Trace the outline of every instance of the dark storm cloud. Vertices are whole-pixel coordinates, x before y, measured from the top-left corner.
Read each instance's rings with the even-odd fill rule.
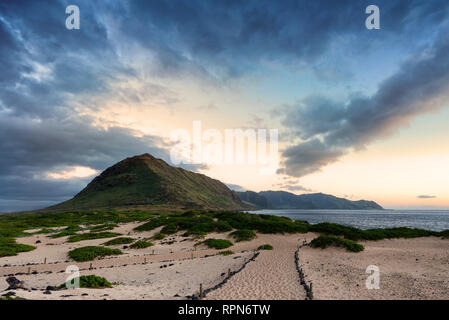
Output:
[[[380,84],[376,93],[369,97],[355,95],[347,103],[338,103],[321,96],[310,97],[302,101],[296,106],[292,106],[285,115],[284,124],[292,129],[304,142],[287,148],[283,153],[284,159],[284,167],[279,172],[298,177],[318,171],[323,167],[338,160],[341,156],[354,149],[361,149],[374,140],[390,135],[406,124],[417,115],[436,110],[442,107],[449,97],[449,37],[447,32],[443,32],[433,45],[418,53],[402,64],[398,72],[385,80]]]
[[[371,32],[365,29],[365,9],[372,1],[331,0],[321,1],[299,1],[295,0],[273,1],[250,0],[246,1],[203,1],[199,0],[151,1],[138,0],[126,2],[123,10],[127,13],[118,18],[122,26],[121,30],[126,37],[155,52],[158,56],[160,71],[164,73],[176,72],[183,68],[195,66],[206,73],[209,68],[220,73],[222,77],[235,77],[252,70],[257,62],[270,60],[292,65],[299,62],[313,62],[328,51],[330,43],[343,36],[351,36],[354,40],[351,45],[362,53],[387,40],[395,42],[408,40],[407,36],[418,36],[430,28],[443,22],[448,17],[448,6],[445,0],[429,1],[425,2],[404,0],[396,1],[379,0],[375,3],[382,9],[382,29],[377,32]]]
[[[102,102],[93,99],[98,96],[135,101],[146,100],[141,95],[115,89],[113,83],[129,79],[138,80],[139,72],[150,72],[152,76],[175,77],[184,71],[194,76],[216,77],[219,81],[251,72],[263,59],[288,64],[312,62],[325,54],[330,42],[338,35],[350,35],[358,39],[363,36],[363,50],[369,50],[370,44],[380,41],[390,33],[417,32],[429,25],[436,25],[448,15],[445,1],[380,1],[383,25],[390,27],[380,33],[367,33],[363,26],[365,17],[364,8],[371,3],[363,1],[172,1],[61,1],[50,0],[30,1],[0,1],[0,211],[15,207],[31,209],[31,202],[19,204],[26,198],[46,204],[73,195],[87,182],[82,179],[54,181],[43,178],[46,172],[67,166],[86,166],[101,170],[127,156],[148,152],[167,159],[167,146],[160,138],[151,136],[137,137],[132,130],[115,126],[107,130],[94,126],[92,120],[78,115],[76,107],[98,108]],[[287,170],[301,163],[308,168],[298,168],[301,172],[309,172],[338,158],[344,151],[330,146],[336,142],[340,147],[361,144],[353,141],[343,142],[349,134],[337,128],[341,121],[358,122],[356,105],[346,107],[353,111],[329,112],[324,124],[311,123],[302,128],[301,136],[312,139],[304,145],[285,151]],[[123,61],[130,53],[133,44],[138,44],[144,51],[141,56],[155,57],[156,70],[141,70]],[[81,30],[70,31],[65,28],[65,7],[70,4],[79,5],[81,13]],[[151,94],[166,96],[167,103],[178,98],[166,88],[153,86]],[[386,88],[375,100],[366,105],[377,105],[392,96]],[[313,136],[322,134],[331,136],[319,141]],[[298,155],[295,151],[307,150],[308,155]],[[432,83],[426,91],[430,90],[439,83]],[[326,102],[322,102],[322,110],[326,110]],[[358,117],[370,116],[368,111]],[[314,155],[319,159],[318,163],[313,161]],[[370,131],[376,131],[365,123]],[[351,124],[346,130],[354,130]]]

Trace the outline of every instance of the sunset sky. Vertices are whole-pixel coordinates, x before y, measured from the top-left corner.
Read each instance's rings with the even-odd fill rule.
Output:
[[[449,208],[449,4],[447,0],[419,1],[264,1],[77,1],[0,1],[0,212],[41,208],[71,198],[102,170],[127,157],[148,152],[170,163],[171,133],[178,129],[192,130],[193,121],[201,121],[204,130],[215,129],[224,134],[226,129],[277,129],[279,133],[279,169],[272,174],[260,174],[260,164],[185,164],[185,168],[206,174],[236,188],[256,191],[283,190],[295,193],[323,192],[355,200],[362,199],[373,200],[387,208]],[[380,30],[367,30],[365,7],[375,3],[380,9]],[[80,30],[67,30],[65,23],[67,6],[74,4],[80,8]]]

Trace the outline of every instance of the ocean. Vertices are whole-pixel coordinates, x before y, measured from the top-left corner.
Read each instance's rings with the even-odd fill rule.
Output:
[[[287,209],[276,209],[278,210],[264,209],[266,210],[250,211],[251,213],[275,215],[288,217],[295,220],[304,220],[312,224],[324,222],[328,222],[351,226],[361,229],[386,228],[399,227],[419,228],[421,229],[439,231],[449,229],[449,210],[317,210]]]

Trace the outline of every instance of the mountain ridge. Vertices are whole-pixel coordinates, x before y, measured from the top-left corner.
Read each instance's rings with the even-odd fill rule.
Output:
[[[237,193],[242,200],[254,205],[259,209],[334,209],[357,210],[383,210],[383,207],[373,201],[363,200],[352,201],[344,198],[340,198],[332,195],[322,193],[304,194],[298,195],[284,191],[275,191],[270,190],[266,191],[262,191],[257,193],[252,191],[238,192]],[[265,203],[269,205],[262,205]],[[265,202],[262,198],[265,198]]]

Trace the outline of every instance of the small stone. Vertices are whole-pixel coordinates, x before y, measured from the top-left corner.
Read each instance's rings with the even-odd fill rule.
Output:
[[[8,293],[1,295],[5,297],[14,296],[16,295],[16,293],[12,291],[8,292],[6,292]]]
[[[47,290],[43,292],[43,294],[50,295],[52,294],[51,291]]]

